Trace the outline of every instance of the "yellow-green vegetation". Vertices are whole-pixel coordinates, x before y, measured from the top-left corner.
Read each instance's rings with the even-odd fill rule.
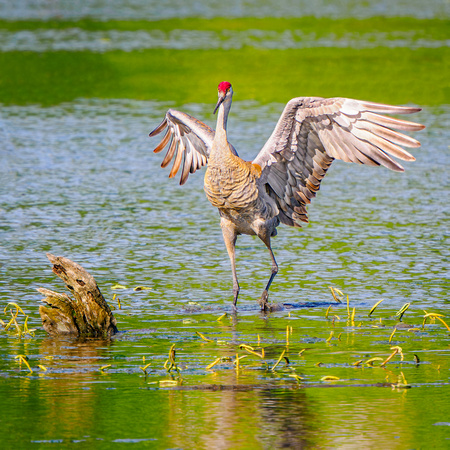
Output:
[[[344,321],[324,317],[323,323],[314,316],[315,311],[292,310],[282,318],[279,314],[268,319],[275,322],[289,321],[286,328],[284,344],[281,335],[281,325],[276,326],[280,331],[278,338],[261,340],[259,336],[242,334],[239,343],[234,343],[222,334],[234,328],[234,318],[229,316],[229,325],[220,324],[220,330],[214,330],[213,317],[208,322],[209,335],[215,334],[217,338],[207,338],[203,332],[193,329],[194,340],[187,346],[187,342],[172,345],[163,368],[170,374],[169,368],[174,364],[174,347],[179,345],[184,348],[184,355],[179,363],[190,368],[182,381],[180,376],[178,382],[187,385],[207,382],[210,377],[209,373],[214,373],[215,381],[219,381],[233,366],[239,373],[239,379],[251,384],[263,382],[261,377],[268,379],[270,384],[295,382],[305,385],[326,381],[363,384],[386,383],[398,388],[411,387],[414,383],[414,373],[410,377],[413,383],[407,384],[403,371],[426,361],[426,355],[421,360],[414,352],[426,352],[424,348],[430,349],[430,344],[440,338],[447,339],[445,331],[448,327],[441,314],[424,312],[422,316],[416,311],[407,319],[417,323],[422,317],[425,321],[420,329],[410,324],[397,329],[399,314],[391,310],[377,310],[377,318],[370,318],[366,308],[361,308],[358,315],[359,325],[355,325],[356,306],[353,306],[353,313]],[[301,348],[309,339],[305,337],[312,328],[317,336],[314,344],[307,348]],[[437,318],[445,326],[438,329],[432,324],[426,329],[424,323],[428,319],[434,322]],[[430,352],[432,363],[430,369],[438,376],[439,367]],[[153,365],[154,371],[147,376],[160,376],[161,370]],[[289,324],[297,318],[303,325],[298,328]],[[396,343],[403,344],[392,346],[391,340],[397,330]],[[369,358],[354,360],[359,356],[376,355]],[[207,369],[202,381],[202,366]],[[389,367],[389,371],[373,371]],[[209,364],[198,364],[205,359]],[[405,313],[408,308],[402,307],[401,312]],[[355,375],[354,369],[363,370]],[[325,350],[331,345],[333,350]],[[374,314],[373,306],[369,313]],[[297,335],[295,340],[289,336]],[[308,357],[303,356],[306,349]],[[213,353],[216,358],[211,362]],[[341,292],[333,287],[334,292]]]
[[[8,316],[8,312],[11,316],[11,317],[7,323],[0,318],[0,324],[6,332],[10,335],[21,338],[27,336],[34,336],[35,329],[28,329],[28,320],[29,316],[25,314],[21,307],[17,303],[9,302],[5,307],[3,313]],[[22,326],[19,324],[18,317],[20,312],[24,317],[24,322]]]
[[[434,382],[440,378],[439,373],[442,366],[447,368],[448,364],[445,359],[439,360],[434,353],[448,338],[449,327],[440,313],[416,310],[409,304],[405,305],[396,313],[391,309],[360,307],[349,298],[346,309],[353,312],[343,321],[338,316],[318,315],[316,308],[294,309],[267,316],[274,330],[278,331],[269,335],[260,329],[258,335],[252,327],[257,326],[258,318],[246,319],[250,326],[238,327],[237,316],[224,313],[217,320],[217,314],[201,313],[203,326],[199,332],[197,321],[183,322],[182,332],[177,340],[167,334],[164,322],[160,323],[161,328],[152,340],[154,349],[139,356],[145,366],[135,365],[132,356],[125,365],[133,373],[141,371],[149,383],[165,387],[183,385],[188,386],[211,382],[254,385],[295,383],[307,386],[325,381],[333,381],[348,384],[389,384],[395,387],[410,387],[419,382]],[[49,377],[58,366],[52,355],[44,358],[51,364],[47,367],[41,364],[29,364],[31,355],[19,354],[13,357],[30,375],[38,368]],[[9,330],[19,313],[24,314],[19,304],[11,303],[3,310],[13,315],[9,323],[2,322],[5,330],[11,338],[21,338],[25,332],[11,334]],[[111,360],[100,366],[99,371],[105,376],[113,374],[123,369],[124,363]],[[165,363],[160,362],[160,349],[167,345],[167,339],[173,339]],[[422,375],[417,379],[417,371],[411,372],[406,383],[404,373],[419,365],[422,369]],[[228,371],[234,367],[239,378],[229,378]],[[407,313],[407,322],[399,322],[399,316]],[[335,292],[345,296],[339,289],[332,288],[333,297]],[[115,339],[120,346],[121,338]]]

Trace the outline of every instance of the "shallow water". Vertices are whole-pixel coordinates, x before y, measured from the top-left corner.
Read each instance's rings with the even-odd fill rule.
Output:
[[[343,21],[334,25],[338,33],[325,28],[303,35],[270,28],[220,31],[220,20],[192,30],[169,28],[137,30],[129,23],[72,23],[43,23],[43,29],[27,23],[0,23],[0,58],[7,62],[0,77],[3,104],[0,113],[0,319],[9,320],[8,302],[19,303],[36,335],[21,338],[0,328],[0,381],[2,444],[5,448],[51,447],[228,448],[446,448],[450,437],[449,344],[447,327],[438,320],[423,324],[425,312],[445,313],[448,303],[448,153],[450,109],[445,65],[448,42],[442,21],[434,34],[420,31],[421,22],[411,32],[392,30],[347,34]],[[422,91],[424,110],[412,118],[428,127],[415,135],[422,143],[414,163],[405,163],[405,173],[334,162],[309,210],[310,224],[299,230],[280,226],[273,244],[280,271],[271,287],[270,301],[284,305],[284,310],[266,315],[259,312],[257,301],[270,273],[270,258],[262,243],[248,235],[237,238],[237,265],[241,288],[238,314],[231,314],[231,272],[216,212],[203,195],[203,172],[196,173],[181,187],[159,166],[163,156],[151,153],[158,140],[147,137],[170,106],[183,110],[213,126],[215,76],[231,76],[236,95],[229,121],[229,138],[244,159],[252,159],[266,141],[288,97],[338,91],[340,77],[347,96],[411,104]],[[108,341],[49,338],[40,326],[38,286],[64,292],[62,282],[53,274],[45,252],[69,257],[92,273],[115,314],[120,333]],[[87,2],[82,9],[72,3],[19,2],[17,9],[0,0],[0,17],[8,19],[91,17],[133,19],[141,7],[151,6],[158,19],[174,15],[173,3],[131,2]],[[387,3],[324,2],[317,15],[366,17],[387,12]],[[331,58],[330,74],[303,72],[293,63],[306,57],[323,62]],[[411,17],[439,17],[447,6],[433,1],[427,10],[409,1]],[[201,2],[185,2],[178,14],[191,17],[200,7],[205,17],[212,11]],[[174,343],[179,371],[169,373],[163,366]],[[253,6],[229,3],[230,15],[249,16]],[[341,289],[350,301],[335,302],[328,286]],[[405,325],[394,332],[401,306],[411,303],[402,320]],[[282,16],[292,3],[279,1],[276,14]],[[395,2],[389,11],[398,16],[403,3]],[[402,350],[382,367],[396,345]],[[25,354],[33,372],[16,359]],[[376,61],[382,61],[387,70],[372,71]],[[251,345],[262,357],[247,352],[241,345]],[[370,308],[382,298],[382,302],[369,318]],[[261,14],[274,4],[264,1]],[[213,53],[228,46],[235,52]],[[230,67],[221,72],[220,60]],[[424,22],[428,31],[436,22]],[[152,288],[136,292],[137,285]]]

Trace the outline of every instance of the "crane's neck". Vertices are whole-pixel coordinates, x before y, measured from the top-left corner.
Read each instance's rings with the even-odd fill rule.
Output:
[[[215,134],[210,157],[208,162],[208,166],[216,164],[222,164],[230,158],[233,153],[228,142],[227,135],[227,120],[231,105],[231,98],[222,102],[219,106]]]
[[[215,135],[215,140],[219,138],[222,142],[227,140],[227,120],[231,105],[231,101],[224,100],[219,107],[218,112],[216,128]]]

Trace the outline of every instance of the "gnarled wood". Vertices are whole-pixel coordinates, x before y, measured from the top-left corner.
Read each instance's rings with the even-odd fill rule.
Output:
[[[55,256],[47,252],[47,257],[53,265],[53,272],[61,278],[75,298],[74,301],[70,296],[42,288],[36,289],[46,297],[42,300],[49,306],[40,306],[39,309],[44,329],[51,335],[71,334],[82,337],[101,337],[110,336],[117,333],[116,321],[108,305],[100,291],[94,278],[81,266],[67,258]]]

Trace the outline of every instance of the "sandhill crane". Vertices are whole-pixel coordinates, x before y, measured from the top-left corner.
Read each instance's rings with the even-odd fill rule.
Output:
[[[204,190],[210,203],[218,208],[223,236],[230,259],[233,279],[233,304],[236,309],[239,290],[235,259],[235,245],[239,234],[257,235],[268,248],[272,262],[271,276],[259,301],[262,310],[268,310],[268,289],[279,270],[271,247],[271,238],[277,234],[276,228],[281,223],[298,228],[300,222],[308,222],[306,207],[319,189],[320,183],[334,159],[374,166],[381,165],[395,171],[404,171],[403,167],[389,155],[402,160],[413,161],[414,157],[400,146],[415,148],[421,146],[417,140],[393,130],[415,131],[423,129],[423,125],[382,115],[381,114],[408,114],[418,112],[420,108],[388,105],[342,98],[299,97],[291,99],[285,107],[270,137],[254,160],[250,162],[242,160],[227,139],[227,118],[231,107],[233,91],[231,84],[225,81],[218,84],[218,100],[214,112],[218,111],[216,130],[212,130],[208,125],[185,113],[170,109],[166,113],[164,120],[149,136],[154,136],[168,129],[154,152],[158,153],[168,146],[167,152],[160,166],[165,167],[174,159],[169,177],[174,177],[182,166],[180,185],[184,184],[190,174],[207,165],[204,181]]]

